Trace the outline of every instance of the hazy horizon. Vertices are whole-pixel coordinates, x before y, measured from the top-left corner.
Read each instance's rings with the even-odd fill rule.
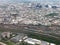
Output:
[[[0,3],[4,2],[8,3],[6,2],[54,2],[52,3],[56,2],[60,2],[60,0],[0,0]]]

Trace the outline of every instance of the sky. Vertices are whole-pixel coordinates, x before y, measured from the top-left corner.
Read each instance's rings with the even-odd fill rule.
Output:
[[[60,0],[0,0],[0,3],[5,2],[5,3],[10,2],[30,2],[28,1],[33,2],[60,2]]]

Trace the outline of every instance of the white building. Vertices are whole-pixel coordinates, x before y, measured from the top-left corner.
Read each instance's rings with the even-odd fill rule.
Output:
[[[40,44],[42,42],[39,40],[31,38],[26,38],[28,39],[24,40],[24,42],[28,42],[27,43],[35,45],[36,44]]]

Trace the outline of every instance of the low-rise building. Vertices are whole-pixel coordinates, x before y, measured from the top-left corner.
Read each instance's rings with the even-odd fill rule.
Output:
[[[37,44],[41,44],[41,41],[36,39],[30,38],[26,38],[28,39],[24,40],[24,42],[34,45]]]
[[[10,39],[12,40],[10,41],[17,42],[15,43],[20,42],[26,39],[28,37],[23,34],[20,34],[16,36]]]
[[[10,38],[10,34],[12,33],[8,32],[4,32],[0,35],[4,38],[7,38],[5,37]]]

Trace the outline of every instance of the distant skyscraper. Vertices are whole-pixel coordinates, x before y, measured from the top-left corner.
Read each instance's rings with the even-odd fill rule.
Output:
[[[51,8],[53,6],[49,5],[45,5],[46,8]]]

